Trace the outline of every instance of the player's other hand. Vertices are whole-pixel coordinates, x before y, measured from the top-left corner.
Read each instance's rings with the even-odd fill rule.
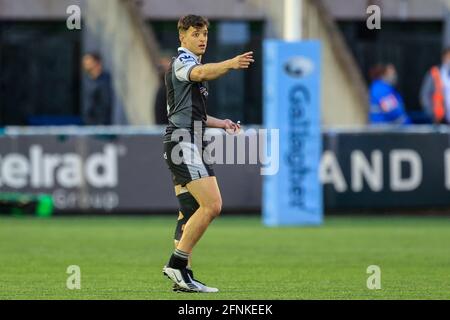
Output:
[[[250,64],[254,62],[253,56],[253,52],[252,51],[239,55],[229,61],[231,61],[231,68],[234,69],[247,69],[250,65]]]
[[[241,128],[240,124],[235,123],[232,121],[228,119],[225,119],[224,122],[224,127],[223,127],[226,131],[227,133],[232,134],[237,134],[239,133]]]

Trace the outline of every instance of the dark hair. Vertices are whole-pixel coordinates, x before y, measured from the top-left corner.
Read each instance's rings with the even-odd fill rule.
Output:
[[[85,56],[89,56],[93,58],[96,62],[100,63],[102,62],[102,58],[100,54],[97,52],[89,52],[85,54]]]
[[[200,28],[205,27],[203,26],[209,27],[209,21],[205,18],[201,16],[193,15],[187,15],[182,17],[181,17],[178,22],[178,28],[179,32],[183,32],[188,30],[191,26],[195,28]]]
[[[369,73],[369,77],[372,81],[375,80],[379,79],[385,74],[388,65],[382,63],[378,63],[370,68]]]

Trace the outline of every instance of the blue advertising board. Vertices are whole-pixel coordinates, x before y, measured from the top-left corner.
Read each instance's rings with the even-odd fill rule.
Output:
[[[267,142],[267,150],[273,150],[272,143],[279,143],[279,167],[277,173],[263,176],[263,223],[269,226],[290,225],[317,225],[323,222],[323,201],[322,188],[319,178],[319,166],[322,149],[322,143],[320,121],[321,45],[319,41],[309,41],[289,42],[278,40],[265,40],[264,46],[264,128],[269,129],[279,129],[278,140],[272,136]]]

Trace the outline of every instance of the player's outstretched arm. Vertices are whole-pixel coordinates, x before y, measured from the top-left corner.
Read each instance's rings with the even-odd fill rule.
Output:
[[[202,65],[197,66],[193,68],[190,74],[190,80],[195,82],[199,82],[213,80],[218,78],[222,76],[228,72],[233,69],[245,69],[249,68],[250,64],[254,62],[253,56],[253,52],[249,52],[239,55],[231,59],[227,60],[217,63],[210,63]]]

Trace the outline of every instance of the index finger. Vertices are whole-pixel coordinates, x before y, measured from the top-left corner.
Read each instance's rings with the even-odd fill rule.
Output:
[[[247,52],[241,55],[242,56],[244,56],[253,55],[253,51],[249,51],[251,52]]]

